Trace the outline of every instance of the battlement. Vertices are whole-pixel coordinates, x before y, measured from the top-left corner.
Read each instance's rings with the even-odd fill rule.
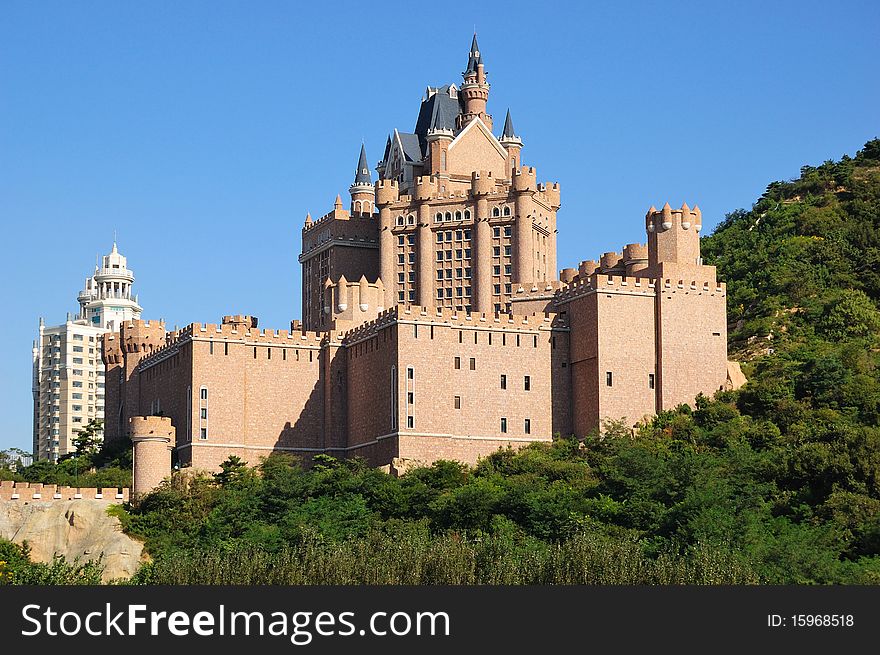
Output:
[[[688,230],[692,227],[698,233],[702,227],[702,218],[701,211],[697,205],[692,209],[688,207],[687,203],[683,203],[681,209],[672,209],[668,202],[659,211],[652,205],[646,214],[646,230],[650,233],[657,233],[676,228]]]
[[[533,167],[522,167],[514,170],[512,178],[513,189],[517,192],[536,192],[538,189],[536,178],[536,169]]]
[[[615,251],[603,253],[600,259],[600,267],[603,273],[611,270],[623,268],[623,259],[622,254]]]
[[[212,324],[193,323],[173,333],[173,337],[163,346],[155,350],[139,361],[139,368],[146,368],[176,353],[183,344],[195,340],[203,341],[210,340],[250,343],[262,345],[310,348],[319,348],[324,337],[323,333],[298,330],[278,329],[280,330],[250,328],[239,324]],[[291,323],[301,326],[299,320]]]
[[[439,187],[438,178],[431,176],[418,176],[415,181],[415,186],[414,193],[416,201],[425,201],[437,197]]]
[[[43,502],[47,501],[86,500],[101,500],[110,503],[129,502],[130,488],[87,488],[24,482],[0,481],[0,502],[8,501],[26,503],[36,501]]]
[[[491,171],[480,170],[472,172],[471,177],[471,193],[475,196],[483,196],[493,194],[496,190],[496,180],[493,176]]]
[[[385,206],[400,200],[400,192],[398,180],[379,179],[376,183],[376,205],[380,207]]]
[[[361,276],[360,280],[355,282],[349,282],[343,274],[335,284],[328,278],[324,284],[324,312],[332,316],[333,321],[345,321],[355,323],[374,318],[384,310],[384,295],[385,289],[382,280],[377,278],[375,282],[369,282],[365,276]]]
[[[538,191],[546,204],[550,206],[556,211],[561,205],[561,192],[559,182],[546,182],[538,186]]]
[[[630,262],[641,260],[647,261],[648,257],[648,249],[646,245],[642,244],[628,244],[624,247],[623,254],[623,259],[625,264],[629,265]]]
[[[257,328],[258,324],[258,318],[253,316],[245,315],[228,315],[222,317],[221,322],[224,325],[232,325],[237,327],[252,328]]]
[[[523,331],[534,331],[568,327],[564,318],[555,313],[542,313],[520,314],[473,312],[464,312],[449,308],[427,307],[416,305],[398,305],[382,312],[376,319],[369,321],[343,333],[343,340],[347,345],[375,335],[381,329],[400,322],[445,325],[453,327],[461,327]]]

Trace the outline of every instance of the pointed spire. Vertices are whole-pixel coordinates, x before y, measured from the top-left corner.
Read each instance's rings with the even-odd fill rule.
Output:
[[[469,54],[468,66],[465,73],[477,72],[477,65],[484,63],[482,61],[481,55],[477,41],[477,36],[475,31],[474,33],[471,48]]]
[[[372,185],[371,173],[370,172],[364,144],[362,142],[354,184],[359,184]]]
[[[502,133],[502,137],[514,137],[515,133],[513,125],[509,108],[508,108]]]
[[[305,220],[305,225],[308,226],[312,225],[313,223],[312,217],[308,211]]]
[[[341,210],[342,208],[342,202],[341,197],[338,193],[334,203],[334,209]]]

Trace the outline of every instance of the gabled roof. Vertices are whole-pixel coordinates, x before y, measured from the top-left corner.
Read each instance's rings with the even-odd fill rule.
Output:
[[[399,144],[407,161],[416,163],[420,162],[423,158],[418,136],[416,134],[404,133],[395,130],[395,138]]]

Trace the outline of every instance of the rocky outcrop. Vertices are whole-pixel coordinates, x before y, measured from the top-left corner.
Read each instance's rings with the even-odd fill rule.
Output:
[[[96,560],[100,557],[104,566],[103,581],[130,577],[137,569],[143,559],[143,544],[124,534],[119,519],[106,513],[109,505],[106,501],[82,499],[77,500],[17,501],[0,502],[0,537],[20,544],[26,540],[31,548],[30,556],[33,561],[50,562],[55,554],[63,555],[70,563],[77,558],[81,560]]]

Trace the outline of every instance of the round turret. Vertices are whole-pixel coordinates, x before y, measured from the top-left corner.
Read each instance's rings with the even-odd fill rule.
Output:
[[[155,489],[171,472],[171,453],[175,440],[175,431],[170,418],[157,416],[135,416],[130,419],[130,437],[133,443],[133,476],[132,497],[139,497]]]
[[[377,182],[376,191],[376,204],[380,207],[393,203],[398,202],[400,197],[399,186],[397,180],[390,180],[382,179]]]

